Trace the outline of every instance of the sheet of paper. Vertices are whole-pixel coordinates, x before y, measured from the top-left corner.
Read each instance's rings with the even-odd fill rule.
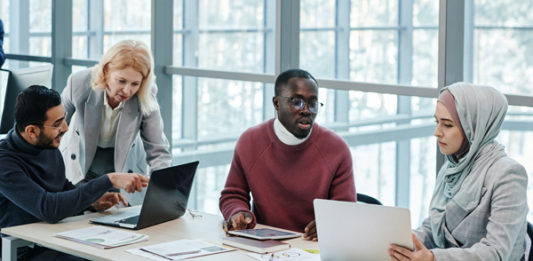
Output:
[[[134,249],[127,250],[128,252],[155,260],[180,260],[193,257],[208,255],[232,251],[232,249],[227,248],[217,245],[200,240],[195,240],[183,239],[164,243],[152,245]]]
[[[54,235],[57,237],[63,238],[99,247],[108,248],[131,244],[149,239],[147,235],[125,231],[101,226],[91,226],[85,228],[62,232]]]
[[[320,254],[312,254],[298,248],[292,248],[287,250],[278,252],[264,254],[248,253],[248,255],[258,260],[263,261],[268,261],[272,260],[281,261],[320,261]]]

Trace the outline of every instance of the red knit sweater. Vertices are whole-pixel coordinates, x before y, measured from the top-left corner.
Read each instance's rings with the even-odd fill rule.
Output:
[[[220,208],[225,219],[240,211],[250,212],[250,191],[253,198],[253,212],[254,220],[250,227],[253,228],[258,223],[298,231],[303,231],[306,225],[314,219],[313,202],[315,198],[349,201],[355,201],[356,197],[351,154],[347,145],[339,136],[315,123],[310,137],[302,144],[291,146],[282,143],[275,134],[273,128],[273,119],[244,131],[237,143],[229,174],[220,198]]]

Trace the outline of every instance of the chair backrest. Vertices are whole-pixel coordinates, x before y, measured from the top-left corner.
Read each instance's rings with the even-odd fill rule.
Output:
[[[525,258],[526,261],[528,260],[533,261],[533,224],[532,224],[529,222],[527,222],[527,236],[529,240],[530,244],[529,243],[529,247],[530,248],[526,247]]]
[[[360,193],[357,193],[357,201],[359,202],[363,202],[368,204],[372,204],[381,205],[383,204],[378,200],[373,197]]]

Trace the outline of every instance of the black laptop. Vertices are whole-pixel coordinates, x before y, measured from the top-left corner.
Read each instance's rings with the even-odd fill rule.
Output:
[[[175,166],[154,171],[151,175],[142,206],[133,208],[119,213],[109,215],[89,220],[93,223],[132,229],[140,229],[161,223],[181,217],[186,212],[188,199],[197,167],[200,162],[197,161],[189,163]]]

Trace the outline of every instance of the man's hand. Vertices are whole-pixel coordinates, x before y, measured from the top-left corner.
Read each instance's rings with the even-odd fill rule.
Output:
[[[391,260],[396,261],[410,260],[417,261],[434,261],[434,257],[433,252],[429,250],[418,240],[414,234],[412,236],[415,248],[415,252],[411,250],[395,244],[391,244],[388,252]]]
[[[248,226],[253,220],[253,219],[252,215],[248,212],[238,212],[232,216],[226,221],[224,221],[223,228],[226,233],[231,230],[239,230],[246,229]]]
[[[106,192],[102,197],[92,204],[91,205],[95,210],[99,211],[103,211],[109,208],[122,202],[124,206],[128,205],[127,201],[123,195],[119,193],[111,192]]]
[[[307,240],[317,241],[318,240],[317,237],[316,225],[315,220],[312,220],[305,228],[303,237]]]
[[[141,192],[143,187],[148,186],[149,178],[137,173],[117,173],[116,172],[107,174],[114,188],[123,189],[128,193],[132,193],[136,191]]]

